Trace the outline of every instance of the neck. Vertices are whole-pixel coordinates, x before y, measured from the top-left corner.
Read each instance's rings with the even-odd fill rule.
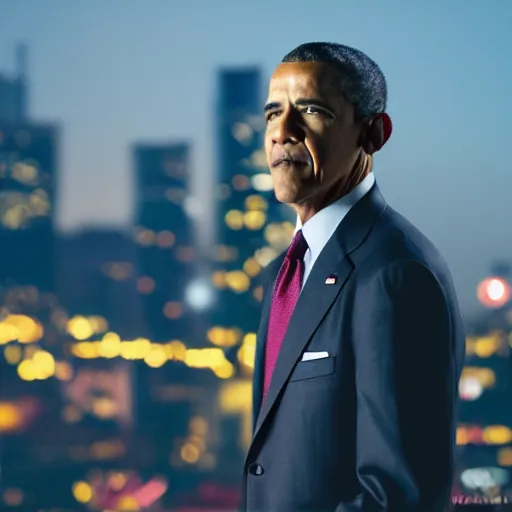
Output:
[[[303,225],[317,213],[322,209],[340,199],[349,193],[371,172],[373,165],[373,161],[372,156],[361,151],[352,171],[348,175],[346,179],[340,180],[324,194],[310,201],[306,201],[303,203],[292,205],[300,219]]]

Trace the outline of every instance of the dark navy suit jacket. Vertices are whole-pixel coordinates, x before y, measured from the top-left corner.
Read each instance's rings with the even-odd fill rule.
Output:
[[[262,404],[264,352],[273,284],[284,256],[279,257],[265,269],[266,284],[257,342],[253,393],[254,427],[253,439],[244,465],[242,508],[250,512],[348,511],[435,512],[444,510],[449,501],[454,459],[458,382],[463,364],[465,338],[461,316],[449,270],[433,244],[403,217],[388,206],[375,183],[368,194],[354,206],[342,221],[316,261],[298,301],[282,345],[267,398]],[[328,352],[328,357],[309,361],[301,361],[303,351]],[[326,284],[326,277],[336,276],[336,284]]]

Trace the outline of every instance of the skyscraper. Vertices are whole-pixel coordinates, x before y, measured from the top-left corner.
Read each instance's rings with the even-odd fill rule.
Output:
[[[51,124],[35,122],[27,118],[27,102],[26,49],[22,44],[17,49],[17,77],[11,78],[0,74],[0,243],[2,250],[0,257],[0,286],[34,286],[41,291],[54,291],[54,264],[55,236],[54,230],[58,155],[58,127]]]
[[[261,293],[257,279],[259,273],[289,242],[293,233],[292,214],[289,208],[278,203],[272,189],[272,183],[262,148],[263,142],[262,132],[264,128],[262,86],[260,68],[222,69],[219,74],[216,131],[218,154],[218,183],[215,193],[217,198],[216,223],[217,244],[214,250],[215,270],[212,277],[214,285],[219,289],[217,305],[211,322],[220,329],[215,330],[218,343],[222,343],[222,331],[227,345],[234,340],[241,341],[245,335],[256,330],[258,322]]]
[[[16,74],[13,78],[0,73],[0,121],[12,123],[21,123],[26,121],[27,117],[27,80],[26,69],[27,51],[25,45],[19,44],[16,50]]]
[[[135,238],[139,246],[139,262],[140,274],[137,284],[138,290],[142,294],[146,321],[149,329],[149,335],[155,340],[183,339],[188,333],[187,306],[184,300],[187,285],[192,274],[192,267],[196,257],[192,242],[192,226],[186,211],[188,191],[189,159],[190,148],[185,142],[159,145],[137,144],[133,151],[136,179],[136,219]]]
[[[55,286],[54,260],[55,256],[55,226],[58,131],[55,126],[32,123],[6,123],[0,121],[0,244],[3,249],[0,258],[0,281],[3,286],[34,286],[41,291],[53,291]]]

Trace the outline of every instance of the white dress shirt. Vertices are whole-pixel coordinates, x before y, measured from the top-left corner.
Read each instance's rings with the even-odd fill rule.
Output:
[[[303,225],[297,215],[296,231],[302,229],[303,235],[308,245],[308,249],[305,254],[304,259],[304,276],[302,286],[303,288],[316,260],[342,220],[347,215],[351,208],[367,194],[375,183],[375,178],[373,172],[370,172],[352,191],[335,202],[324,208],[318,212]]]

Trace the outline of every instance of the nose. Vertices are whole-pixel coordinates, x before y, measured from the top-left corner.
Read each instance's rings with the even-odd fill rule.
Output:
[[[279,117],[274,124],[271,136],[272,143],[281,145],[298,143],[303,137],[303,131],[296,116],[292,110],[287,112],[283,112]]]

